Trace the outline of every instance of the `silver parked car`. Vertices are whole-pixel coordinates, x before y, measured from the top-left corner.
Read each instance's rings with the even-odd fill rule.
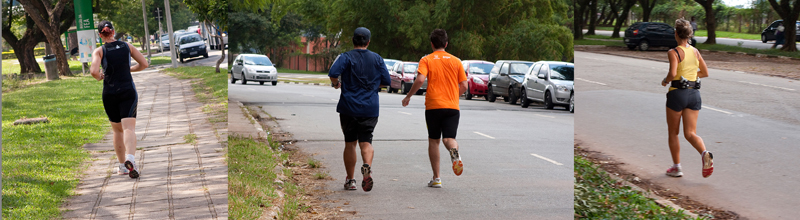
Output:
[[[236,58],[231,69],[231,84],[235,83],[237,79],[241,79],[241,84],[245,84],[249,81],[258,81],[262,85],[266,82],[271,82],[274,87],[278,82],[278,71],[267,56],[258,54],[239,54]]]
[[[535,63],[527,72],[523,81],[521,90],[522,104],[522,108],[527,108],[532,101],[543,102],[547,109],[551,109],[556,105],[563,106],[570,110],[571,103],[574,99],[573,85],[574,79],[574,64],[565,62],[555,61],[540,61]]]

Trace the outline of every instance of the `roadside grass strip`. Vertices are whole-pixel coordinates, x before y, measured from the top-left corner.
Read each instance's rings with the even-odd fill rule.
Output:
[[[76,77],[41,83],[11,92],[4,92],[2,99],[2,153],[3,157],[2,164],[3,169],[2,178],[2,219],[56,219],[60,217],[59,208],[66,199],[73,194],[73,190],[79,182],[79,175],[84,168],[83,164],[91,155],[80,146],[85,144],[99,142],[109,130],[109,123],[102,104],[102,83],[90,77]],[[14,120],[25,118],[47,117],[50,122],[28,125],[13,125]]]
[[[288,160],[289,153],[277,150],[280,144],[269,139],[265,143],[246,138],[235,136],[229,136],[229,151],[228,155],[229,173],[228,177],[229,183],[229,209],[231,219],[260,219],[266,210],[277,205],[279,219],[292,219],[305,210],[301,203],[301,199],[304,193],[303,189],[291,181],[292,169],[279,169],[281,163]],[[284,193],[283,199],[279,195],[277,189],[282,189]],[[285,176],[286,181],[280,181],[279,174]]]
[[[204,104],[203,109],[204,112],[212,115],[209,119],[210,123],[227,122],[228,94],[227,74],[223,71],[219,73],[215,73],[215,67],[207,66],[196,66],[194,67],[188,67],[168,68],[164,69],[165,73],[180,79],[192,79],[192,88],[198,101]]]
[[[614,46],[625,47],[625,45],[622,40],[621,37],[619,41],[612,41],[594,40],[590,38],[586,37],[585,39],[578,40],[574,40],[574,45],[597,45]]]
[[[610,178],[608,173],[594,165],[591,161],[587,160],[580,156],[574,156],[574,163],[575,180],[574,187],[574,209],[575,219],[692,219],[689,216],[684,214],[682,210],[675,210],[669,207],[663,207],[658,204],[652,199],[647,197],[640,192]]]

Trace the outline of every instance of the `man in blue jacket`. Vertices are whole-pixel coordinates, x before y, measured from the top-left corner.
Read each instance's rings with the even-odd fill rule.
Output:
[[[329,76],[333,87],[337,89],[341,88],[341,93],[337,107],[337,111],[340,115],[340,123],[345,139],[345,147],[343,156],[347,175],[344,186],[345,190],[356,190],[356,181],[354,177],[354,171],[357,160],[356,145],[360,146],[363,163],[361,170],[363,176],[362,187],[363,191],[371,191],[373,184],[373,180],[371,176],[371,168],[373,156],[372,139],[372,134],[378,120],[379,110],[379,94],[380,88],[390,84],[390,76],[381,56],[366,49],[370,41],[370,31],[362,26],[355,30],[353,38],[354,49],[340,55],[334,62],[329,72]]]

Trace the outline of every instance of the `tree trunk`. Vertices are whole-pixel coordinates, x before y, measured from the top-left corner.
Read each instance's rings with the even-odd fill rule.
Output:
[[[221,58],[217,61],[216,66],[216,73],[220,73],[220,67],[221,63],[225,60],[226,56],[225,52],[224,43],[220,43],[220,49],[222,52]],[[216,38],[220,41],[218,42],[223,42],[223,40],[222,36],[218,35],[216,35]]]
[[[789,51],[793,52],[798,51],[796,41],[796,22],[800,16],[800,1],[796,0],[793,5],[790,5],[790,1],[781,1],[780,5],[774,0],[769,0],[770,4],[776,12],[780,15],[784,22],[783,23],[785,30],[783,34],[785,35],[785,42],[781,50],[785,51]]]
[[[31,18],[43,33],[49,44],[51,49],[56,56],[56,58],[59,74],[66,76],[72,76],[64,49],[63,43],[61,42],[60,35],[61,34],[60,27],[62,13],[67,5],[71,5],[72,1],[68,0],[59,0],[55,6],[50,5],[48,0],[46,4],[38,1],[30,0],[21,0],[20,3]]]
[[[639,0],[641,8],[642,8],[642,21],[645,22],[649,22],[650,20],[650,15],[657,1],[658,0]]]
[[[575,17],[573,19],[574,23],[573,26],[574,30],[573,35],[573,39],[576,40],[583,39],[583,34],[582,30],[584,25],[585,18],[584,17],[587,5],[587,1],[576,0],[574,7],[576,11],[574,12]]]
[[[703,44],[716,44],[716,34],[715,32],[717,27],[716,20],[713,7],[713,2],[716,0],[694,0],[698,3],[703,7],[706,13],[706,19],[705,17],[707,33],[708,34],[707,39]]]
[[[589,23],[588,31],[587,31],[586,35],[595,35],[595,31],[598,19],[597,14],[597,5],[599,1],[597,0],[590,0],[590,5],[591,3],[589,15],[590,16]]]
[[[619,32],[621,29],[623,23],[625,23],[628,17],[628,13],[629,13],[631,8],[635,5],[636,1],[637,0],[625,0],[625,4],[623,7],[623,12],[619,14],[616,20],[616,24],[613,31],[611,38],[618,38],[620,37]]]

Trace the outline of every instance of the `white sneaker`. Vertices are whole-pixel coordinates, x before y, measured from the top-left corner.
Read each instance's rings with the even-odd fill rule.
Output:
[[[680,167],[671,166],[668,170],[667,169],[666,175],[674,177],[681,177],[683,174]]]
[[[356,180],[354,179],[348,179],[344,185],[345,190],[355,190],[357,189],[356,184]]]
[[[120,163],[117,169],[118,176],[119,175],[128,175],[129,173],[128,169],[126,168],[125,167],[122,163]]]
[[[440,178],[435,178],[437,179],[432,179],[428,184],[429,187],[437,188],[441,188],[442,187],[442,183]]]
[[[130,172],[128,173],[130,178],[138,178],[139,176],[138,168],[135,163],[135,161],[127,160],[124,164],[125,168]]]

